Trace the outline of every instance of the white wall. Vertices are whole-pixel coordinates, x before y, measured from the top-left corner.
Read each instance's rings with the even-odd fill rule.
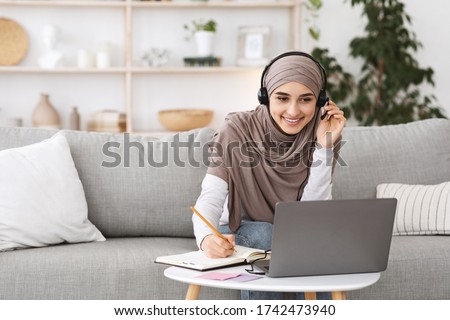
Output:
[[[260,71],[192,76],[188,74],[180,75],[139,75],[134,78],[133,99],[135,126],[138,131],[162,130],[157,118],[157,111],[161,109],[195,107],[215,109],[215,116],[212,126],[217,127],[227,112],[252,109],[257,105],[256,94],[259,84]],[[151,46],[165,46],[173,51],[171,65],[181,65],[181,57],[194,54],[194,44],[183,41],[184,33],[181,26],[197,17],[216,18],[219,28],[216,53],[223,57],[224,65],[233,65],[236,57],[237,43],[236,34],[238,25],[271,24],[273,28],[271,55],[290,49],[286,37],[287,15],[285,10],[209,10],[181,9],[174,11],[163,9],[154,12],[147,9],[141,9],[135,13],[133,59],[138,61],[142,51]],[[9,118],[22,117],[25,125],[31,125],[31,113],[38,101],[40,92],[47,92],[62,116],[64,128],[68,126],[68,116],[72,105],[79,106],[84,124],[89,114],[106,108],[124,110],[123,75],[68,75],[8,74],[0,73],[0,123],[6,123]],[[36,60],[42,50],[40,31],[45,24],[54,23],[62,27],[63,37],[59,48],[66,54],[67,65],[75,65],[75,52],[80,48],[89,48],[95,50],[97,45],[105,40],[111,42],[114,49],[113,62],[117,67],[123,64],[123,9],[72,8],[0,7],[0,16],[13,18],[24,26],[30,36],[30,49],[22,66],[37,66]],[[444,15],[450,10],[450,3],[443,0],[407,0],[407,9],[413,19],[413,28],[424,47],[417,55],[420,65],[433,67],[435,74],[436,88],[424,88],[425,93],[434,93],[450,116],[450,107],[446,102],[450,97],[446,84],[450,79],[450,64],[445,60],[450,52],[450,44],[447,40],[450,29],[450,23]],[[324,0],[324,7],[320,10],[321,47],[327,47],[349,71],[357,73],[361,63],[348,57],[350,39],[362,33],[363,24],[359,9],[352,9],[348,0]],[[305,36],[302,40],[303,49],[308,50],[315,44]]]

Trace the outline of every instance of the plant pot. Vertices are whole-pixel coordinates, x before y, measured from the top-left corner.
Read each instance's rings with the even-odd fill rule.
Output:
[[[213,54],[214,37],[215,33],[214,32],[206,31],[197,31],[194,36],[195,36],[195,40],[197,45],[197,55],[201,57],[212,56]]]

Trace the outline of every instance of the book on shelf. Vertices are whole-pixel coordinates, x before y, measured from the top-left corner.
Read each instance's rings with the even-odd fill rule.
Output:
[[[208,258],[205,253],[206,252],[200,250],[176,255],[161,256],[156,258],[155,262],[158,263],[182,267],[202,271],[237,265],[249,264],[257,260],[270,259],[270,253],[263,250],[245,247],[236,245],[235,248],[236,251],[231,256],[224,258]]]
[[[88,130],[91,131],[112,132],[116,132],[118,133],[126,131],[126,114],[115,110],[104,110],[90,115],[88,122]]]

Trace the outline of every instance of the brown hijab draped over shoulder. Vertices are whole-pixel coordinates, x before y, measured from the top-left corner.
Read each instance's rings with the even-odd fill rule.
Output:
[[[254,110],[246,112],[231,113],[226,117],[225,122],[215,135],[210,145],[211,154],[209,167],[207,173],[220,177],[228,183],[229,192],[228,196],[229,226],[232,231],[236,231],[240,224],[243,211],[248,219],[258,221],[273,222],[275,204],[279,201],[291,201],[300,200],[309,176],[309,170],[312,160],[312,154],[315,148],[316,130],[320,111],[318,107],[314,117],[297,135],[288,135],[281,131],[272,118],[267,106],[261,105]],[[302,84],[310,88],[317,98],[323,82],[319,67],[309,58],[295,55],[285,57],[272,64],[265,77],[264,83],[270,95],[276,88],[286,83],[294,81]],[[335,157],[337,157],[338,148],[334,147]]]

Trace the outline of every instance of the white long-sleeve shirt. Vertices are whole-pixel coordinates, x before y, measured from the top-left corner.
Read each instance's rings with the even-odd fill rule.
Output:
[[[228,224],[228,218],[229,214],[227,206],[228,188],[228,183],[222,179],[212,174],[207,174],[202,182],[202,190],[200,195],[195,204],[196,209],[216,228],[220,225]],[[331,181],[332,167],[330,164],[332,163],[333,152],[330,152],[331,149],[316,149],[313,154],[313,165],[310,170],[310,175],[307,183],[304,189],[302,197],[300,201],[317,200],[327,200],[331,199],[331,193],[332,185]],[[199,247],[205,236],[213,233],[211,229],[199,218],[194,214],[192,218],[197,245]]]

